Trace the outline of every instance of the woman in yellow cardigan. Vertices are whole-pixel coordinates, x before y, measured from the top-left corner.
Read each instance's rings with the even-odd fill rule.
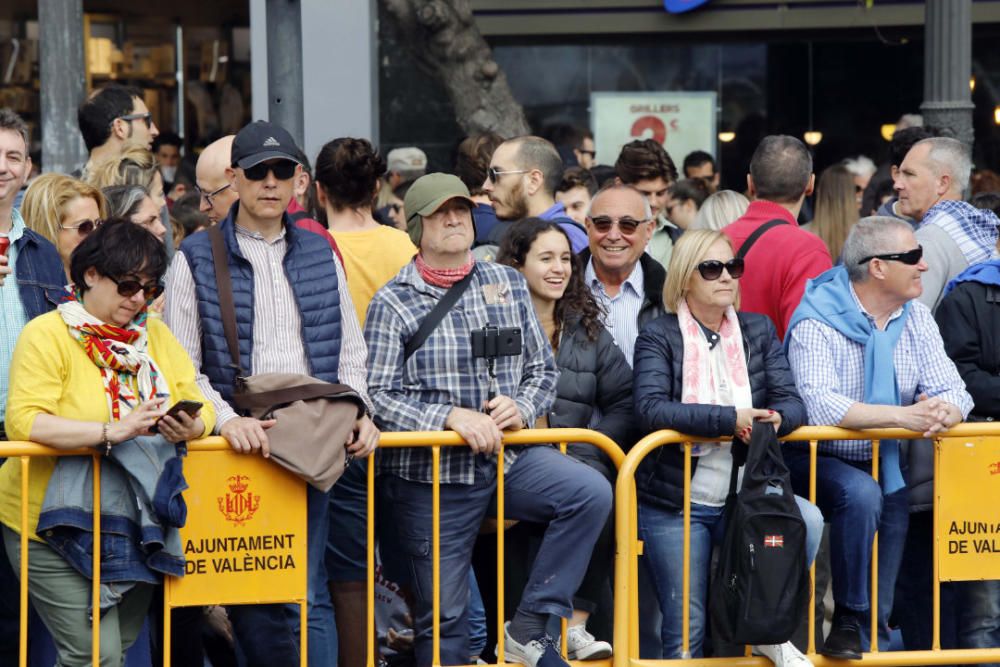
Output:
[[[12,360],[6,426],[10,440],[29,440],[60,449],[95,447],[102,453],[101,665],[117,665],[140,631],[156,583],[166,575],[184,572],[177,531],[187,513],[179,491],[184,488],[180,462],[185,441],[208,435],[214,426],[215,413],[196,385],[193,363],[165,325],[159,319],[147,319],[148,305],[161,293],[167,258],[163,245],[151,233],[127,221],[111,219],[88,236],[72,254],[70,268],[74,295],[56,310],[31,321],[20,334]],[[30,465],[27,527],[20,522],[21,469],[19,460],[9,460],[0,470],[0,519],[6,551],[16,573],[20,570],[20,531],[29,530],[29,596],[55,641],[61,666],[91,665],[91,540],[89,528],[92,461],[90,457],[32,457]],[[179,400],[197,401],[205,406],[191,415],[162,416]]]

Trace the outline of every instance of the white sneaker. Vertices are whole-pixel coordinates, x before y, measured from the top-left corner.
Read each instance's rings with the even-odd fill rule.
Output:
[[[567,655],[570,660],[597,660],[609,658],[612,654],[612,646],[607,642],[598,640],[590,633],[586,629],[584,625],[570,626],[566,633],[567,649]]]
[[[568,663],[561,658],[556,642],[547,633],[539,638],[531,640],[523,645],[515,641],[509,633],[509,621],[505,625],[505,662],[525,665],[527,667],[569,667]]]
[[[754,651],[768,658],[774,663],[775,667],[813,667],[813,663],[795,647],[793,643],[789,641],[782,644],[774,645],[757,645],[753,647]]]

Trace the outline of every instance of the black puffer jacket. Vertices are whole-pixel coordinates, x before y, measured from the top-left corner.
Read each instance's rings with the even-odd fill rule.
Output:
[[[556,360],[560,373],[556,389],[557,397],[548,415],[549,427],[588,428],[596,406],[601,416],[594,429],[608,436],[624,449],[629,447],[633,427],[632,408],[632,371],[610,333],[602,327],[598,340],[589,340],[585,329],[578,319],[567,323],[562,335]],[[598,451],[594,446],[578,444],[570,447],[572,453],[596,456]],[[608,462],[604,457],[597,457]]]
[[[969,421],[991,421],[1000,419],[1000,288],[972,281],[960,283],[940,301],[935,315],[948,357],[953,360],[974,401]],[[908,443],[907,474],[911,512],[933,510],[933,447],[929,441],[912,441]]]
[[[635,417],[644,434],[667,428],[708,439],[731,435],[735,432],[736,409],[732,406],[681,403],[682,385],[683,340],[676,314],[668,314],[652,322],[642,330],[636,342],[634,372],[634,395]],[[782,418],[779,435],[786,435],[806,421],[805,406],[797,392],[792,374],[774,326],[768,317],[752,313],[739,313],[754,408],[777,410]],[[643,502],[667,509],[682,508],[684,455],[682,447],[667,444],[654,451],[641,463],[636,475],[638,497]],[[693,458],[691,471],[693,476],[697,466],[697,458]]]

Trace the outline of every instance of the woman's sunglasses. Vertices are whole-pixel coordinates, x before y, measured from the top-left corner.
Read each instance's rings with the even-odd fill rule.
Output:
[[[144,285],[136,280],[128,279],[120,281],[110,276],[108,277],[116,284],[118,294],[123,297],[130,298],[140,291],[144,291],[144,296],[147,301],[154,300],[160,296],[164,290],[163,286],[159,282],[155,281],[148,283]]]
[[[879,254],[866,257],[858,262],[860,266],[874,259],[878,259],[886,261],[898,261],[907,265],[916,265],[921,261],[923,250],[919,244],[917,248],[904,252],[897,253]]]
[[[267,176],[268,172],[273,172],[276,180],[289,180],[294,176],[297,163],[290,160],[283,160],[273,163],[260,163],[251,167],[243,169],[246,179],[253,181],[263,181]]]
[[[727,271],[731,278],[738,279],[744,274],[745,267],[743,258],[734,258],[724,263],[718,260],[709,260],[701,262],[697,265],[697,269],[702,278],[707,281],[714,281],[721,277],[723,269]]]
[[[99,219],[86,219],[74,224],[68,225],[60,225],[61,228],[65,230],[76,230],[81,237],[86,237],[102,224],[103,224],[103,220]]]

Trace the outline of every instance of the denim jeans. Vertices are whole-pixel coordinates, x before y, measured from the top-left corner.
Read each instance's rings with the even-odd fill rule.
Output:
[[[725,531],[724,508],[694,503],[691,506],[690,587],[689,610],[690,620],[689,643],[689,656],[682,656],[682,636],[683,606],[682,602],[684,514],[682,510],[666,510],[640,503],[638,514],[639,533],[644,545],[644,561],[656,588],[663,617],[661,632],[663,658],[702,657],[707,617],[708,588],[713,547],[722,543]],[[806,554],[810,565],[818,550],[823,530],[823,516],[816,507],[800,497],[795,498],[806,526]]]
[[[548,446],[525,447],[505,475],[505,517],[549,524],[519,607],[528,612],[569,617],[572,610],[571,600],[584,575],[595,542],[611,509],[612,498],[611,487],[600,473]],[[496,487],[496,462],[476,455],[474,484],[442,484],[440,490],[440,655],[442,665],[467,664],[470,656],[469,625],[469,572],[472,549],[483,519],[493,504]],[[385,490],[394,512],[402,548],[409,562],[414,596],[416,663],[420,667],[432,664],[432,485],[393,477],[386,478]]]
[[[870,606],[870,574],[873,539],[877,530],[879,535],[878,602],[879,647],[884,650],[889,646],[888,620],[894,600],[895,585],[903,554],[909,517],[908,495],[905,488],[884,497],[880,486],[871,476],[871,461],[849,461],[821,453],[817,458],[817,503],[830,525],[831,565],[833,597],[836,604],[867,616]],[[808,493],[809,469],[808,448],[790,443],[785,448],[784,454],[796,493]],[[867,649],[870,623],[862,623],[863,643]]]
[[[308,665],[318,667],[337,667],[337,639],[332,604],[327,584],[325,557],[327,543],[329,495],[307,485],[308,649]],[[265,605],[239,605],[227,607],[245,667],[299,667],[299,610],[297,605],[269,604]]]

